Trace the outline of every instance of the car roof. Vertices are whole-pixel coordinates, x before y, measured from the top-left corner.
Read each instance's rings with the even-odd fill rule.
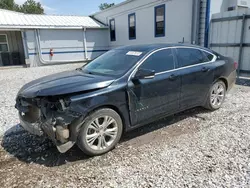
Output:
[[[208,51],[212,53],[212,51],[210,49],[195,45],[183,44],[184,43],[176,44],[162,43],[160,44],[152,44],[136,45],[132,45],[124,46],[116,48],[115,49],[119,50],[136,51],[144,52],[148,52],[163,48],[172,47],[190,47],[202,49]]]

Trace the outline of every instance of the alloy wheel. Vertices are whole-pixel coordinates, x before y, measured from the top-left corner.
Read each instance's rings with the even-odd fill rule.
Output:
[[[225,96],[225,88],[222,83],[219,82],[215,84],[212,89],[210,99],[211,105],[215,108],[217,108],[221,106],[224,100]]]
[[[112,144],[116,138],[118,133],[118,127],[117,123],[114,118],[113,118],[109,116],[102,116],[104,117],[99,117],[92,121],[88,126],[86,134],[86,141],[89,147],[94,150],[99,151],[104,150]]]

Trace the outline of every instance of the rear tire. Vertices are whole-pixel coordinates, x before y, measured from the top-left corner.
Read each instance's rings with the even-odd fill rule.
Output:
[[[213,110],[218,110],[222,105],[225,99],[226,95],[226,86],[224,82],[220,80],[213,84],[214,85],[210,88],[209,93],[207,98],[206,103],[204,107],[210,110],[215,111]]]
[[[123,129],[123,126],[121,118],[117,112],[111,109],[107,108],[103,108],[93,112],[84,120],[84,123],[78,137],[78,140],[77,144],[82,151],[86,154],[90,156],[94,156],[101,155],[108,152],[113,149],[119,141],[121,137]]]

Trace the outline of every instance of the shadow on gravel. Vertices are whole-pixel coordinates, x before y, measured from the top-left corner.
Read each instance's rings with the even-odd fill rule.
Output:
[[[47,166],[48,167],[59,166],[67,163],[68,162],[74,162],[82,160],[85,160],[89,158],[75,145],[71,150],[64,154],[59,153],[56,148],[51,141],[46,138],[37,136],[30,134],[23,129],[19,124],[6,131],[1,144],[4,149],[19,160],[28,163],[34,163]],[[202,118],[197,115],[199,114],[206,113],[207,110],[200,108],[196,108],[159,120],[153,123],[134,130],[124,135],[121,140],[121,143],[137,137],[143,135],[148,138],[145,134],[168,126],[189,117]],[[147,141],[150,142],[150,140]]]
[[[237,78],[236,84],[239,85],[246,86],[250,86],[250,79],[240,78],[238,80]]]
[[[7,152],[14,156],[19,160],[28,163],[34,163],[50,167],[55,166],[59,166],[67,163],[68,162],[72,162],[89,158],[84,155],[80,149],[76,146],[66,153],[62,154],[57,151],[57,149],[51,141],[45,137],[41,137],[31,134],[25,130],[18,124],[10,129],[4,134],[1,145]]]
[[[170,126],[189,117],[192,117],[200,119],[205,120],[204,118],[199,116],[199,114],[207,113],[210,112],[210,111],[201,107],[196,107],[198,108],[195,108],[181,112],[177,114],[163,118],[150,124],[143,126],[125,134],[121,140],[121,142],[129,141],[130,140],[137,137],[144,135],[162,128]],[[173,132],[172,130],[171,134],[178,135],[183,134],[183,132],[179,131],[176,126],[175,128],[173,129],[177,131]]]

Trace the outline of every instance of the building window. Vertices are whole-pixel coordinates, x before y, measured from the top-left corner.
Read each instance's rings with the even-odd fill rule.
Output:
[[[129,38],[130,40],[135,39],[136,39],[136,18],[135,13],[128,15],[129,29]]]
[[[115,21],[116,20],[112,19],[110,21],[110,37],[111,41],[116,41],[116,37],[115,26]]]
[[[165,35],[165,5],[166,4],[155,7],[155,37],[164,37]]]
[[[9,51],[8,44],[7,35],[3,34],[0,34],[0,52],[8,52]]]

